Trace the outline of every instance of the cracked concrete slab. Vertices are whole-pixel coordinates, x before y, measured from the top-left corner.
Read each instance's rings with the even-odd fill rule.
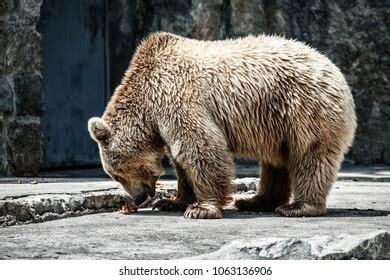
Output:
[[[16,187],[8,184],[0,188],[0,225],[5,226],[10,226],[23,223],[41,222],[51,220],[63,218],[79,216],[89,214],[115,211],[123,205],[130,202],[129,197],[119,184],[111,181],[96,182],[53,182],[42,184],[24,184]],[[170,190],[174,190],[176,185],[175,181],[167,181],[159,191],[161,195]]]
[[[97,213],[115,211],[125,204],[129,202],[129,198],[120,185],[112,181],[102,180],[104,181],[97,181],[77,182],[73,181],[67,182],[52,182],[32,184],[21,184],[16,186],[9,184],[0,185],[0,225],[7,226],[24,223],[38,222]],[[374,192],[378,195],[369,204],[365,206],[368,209],[373,207],[377,204],[381,205],[385,203],[387,189],[383,187],[390,183],[384,182],[379,182],[374,184],[366,182],[344,181],[340,181],[335,184],[334,189],[330,195],[332,199],[348,205],[348,207],[356,208],[361,206],[361,201],[365,201],[368,192]],[[255,194],[259,182],[259,178],[242,178],[235,181],[236,196]],[[169,197],[169,193],[176,193],[176,181],[170,180],[164,180],[158,189],[158,193],[159,197]],[[354,188],[354,197],[349,196],[351,188]],[[334,192],[338,195],[333,197]],[[366,187],[369,183],[369,188]]]
[[[129,197],[120,185],[112,181],[98,181],[76,182],[71,180],[70,182],[52,182],[28,184],[22,184],[15,186],[10,184],[0,185],[0,226],[10,226],[23,223],[41,222],[63,218],[72,217],[90,214],[115,211],[127,203],[131,202]],[[170,180],[164,180],[157,188],[157,193],[155,200],[159,198],[168,198],[177,192],[177,186],[176,181]],[[254,178],[244,178],[242,179],[236,179],[234,184],[239,192],[256,191],[260,179]],[[147,205],[151,206],[153,200]]]
[[[348,209],[336,209],[331,211],[332,215],[328,217],[308,218],[286,218],[278,217],[273,214],[255,213],[240,213],[236,211],[225,211],[225,219],[215,220],[187,220],[182,218],[180,213],[170,213],[152,212],[148,209],[142,209],[138,214],[130,215],[122,215],[116,212],[99,214],[19,226],[0,228],[1,235],[0,258],[5,259],[153,259],[170,259],[190,257],[215,251],[229,242],[239,239],[247,239],[259,237],[275,237],[298,238],[311,237],[317,235],[359,234],[382,230],[390,231],[390,221],[389,216],[376,215],[371,211],[367,211]]]
[[[238,239],[250,240],[256,238],[310,238],[320,235],[335,236],[341,234],[367,234],[379,231],[390,231],[390,167],[372,167],[343,169],[329,196],[327,215],[323,217],[307,218],[284,218],[271,213],[261,213],[239,212],[230,207],[224,210],[224,220],[184,220],[180,212],[166,213],[153,211],[149,208],[140,209],[139,213],[128,215],[118,214],[117,209],[128,197],[119,185],[106,178],[69,178],[65,177],[15,178],[0,178],[0,220],[4,226],[11,213],[20,215],[10,225],[20,223],[25,224],[0,228],[0,259],[46,258],[51,259],[164,259],[185,258],[214,252],[226,244]],[[244,178],[235,182],[237,197],[255,193],[259,180],[255,178]],[[176,189],[176,182],[172,180],[164,180],[161,192],[169,192]],[[248,170],[240,173],[251,174]]]
[[[124,215],[117,212],[103,213],[31,224],[0,228],[0,259],[32,259],[36,258],[59,259],[170,259],[191,257],[196,255],[210,253],[217,250],[229,242],[239,239],[249,239],[262,237],[308,238],[318,235],[365,234],[378,231],[390,231],[390,184],[386,182],[372,182],[338,181],[329,196],[328,213],[325,217],[305,218],[284,218],[271,213],[261,213],[239,212],[232,209],[225,210],[224,219],[216,220],[187,220],[182,218],[182,213],[176,212],[170,213],[152,212],[150,208],[140,210],[138,214]],[[98,184],[94,190],[99,190],[103,185],[112,186],[105,181]],[[80,193],[74,186],[73,192]]]

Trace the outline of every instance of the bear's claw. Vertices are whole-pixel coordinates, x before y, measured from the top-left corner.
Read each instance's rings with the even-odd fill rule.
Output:
[[[195,203],[193,204],[188,206],[186,211],[185,212],[183,217],[187,219],[218,219],[223,217],[222,210],[216,206],[211,204],[201,204]]]

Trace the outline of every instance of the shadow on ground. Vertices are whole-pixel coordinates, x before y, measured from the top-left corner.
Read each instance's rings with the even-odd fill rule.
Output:
[[[359,209],[355,208],[351,209],[335,208],[327,208],[327,214],[322,218],[337,217],[365,217],[388,216],[390,213],[390,211],[369,209]],[[258,217],[282,217],[276,213],[270,212],[241,212],[236,210],[232,210],[224,210],[224,219],[252,219]],[[160,211],[145,210],[132,215],[145,216],[182,216],[184,212],[164,212]]]

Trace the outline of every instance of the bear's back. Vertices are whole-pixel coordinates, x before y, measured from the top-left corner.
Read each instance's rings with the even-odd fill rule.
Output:
[[[353,99],[348,86],[341,72],[329,59],[312,48],[300,42],[279,37],[262,35],[257,37],[251,36],[242,39],[218,41],[213,42],[184,39],[182,44],[177,44],[178,52],[200,66],[197,78],[199,91],[204,98],[204,104],[212,114],[214,118],[223,128],[234,148],[245,147],[242,151],[236,152],[245,156],[246,150],[257,149],[261,146],[269,152],[273,147],[278,150],[282,141],[291,141],[299,136],[300,146],[314,142],[322,138],[322,141],[345,134],[344,142],[339,145],[349,145],[352,140],[351,126],[356,127]],[[248,151],[252,154],[256,151]]]
[[[163,118],[182,110],[196,109],[210,116],[224,132],[235,152],[243,156],[247,153],[254,155],[256,149],[271,151],[280,149],[281,143],[286,141],[296,146],[306,146],[320,139],[324,140],[348,133],[350,126],[356,126],[353,101],[347,83],[338,68],[326,57],[305,44],[275,36],[249,36],[241,39],[217,41],[201,41],[185,38],[167,33],[157,33],[148,38],[137,50],[126,77],[138,83],[143,95],[157,104]],[[347,135],[341,144],[349,145],[353,138]],[[270,152],[270,157],[276,156]]]

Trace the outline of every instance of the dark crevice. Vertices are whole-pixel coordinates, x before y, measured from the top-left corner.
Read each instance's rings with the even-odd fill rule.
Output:
[[[231,36],[231,1],[229,0],[224,0],[223,2],[221,16],[221,22],[225,23],[224,24],[224,29],[225,29],[223,37],[226,38],[230,38]]]
[[[52,195],[67,195],[72,196],[80,194],[85,194],[98,192],[102,192],[114,190],[118,190],[118,188],[104,188],[106,189],[101,189],[91,190],[81,191],[78,193],[68,193],[64,192],[60,193],[46,193],[32,194],[28,194],[16,196],[6,196],[2,199],[0,201],[11,200],[19,199],[22,198],[39,196]]]

